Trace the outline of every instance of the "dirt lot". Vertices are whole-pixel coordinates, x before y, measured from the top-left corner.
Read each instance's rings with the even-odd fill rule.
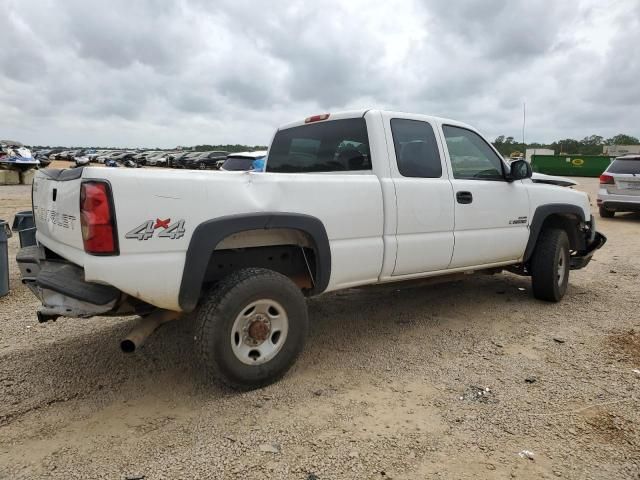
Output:
[[[529,280],[512,275],[472,276],[463,281],[429,287],[354,289],[310,300],[311,331],[305,353],[284,380],[263,390],[240,394],[207,384],[197,369],[192,353],[189,320],[166,325],[136,355],[124,356],[117,345],[135,319],[61,319],[54,323],[38,324],[34,313],[39,303],[18,280],[17,266],[11,261],[12,293],[0,300],[0,478],[107,478],[111,479],[238,478],[334,479],[511,478],[640,478],[639,375],[632,370],[640,368],[640,214],[599,221],[599,228],[610,240],[587,269],[572,273],[568,295],[560,304],[546,304],[532,299]],[[0,218],[11,220],[15,212],[30,208],[29,187],[0,187]],[[595,199],[596,179],[579,179],[583,185]],[[18,238],[10,238],[10,257],[15,256]],[[519,455],[524,449],[533,453],[532,460]]]

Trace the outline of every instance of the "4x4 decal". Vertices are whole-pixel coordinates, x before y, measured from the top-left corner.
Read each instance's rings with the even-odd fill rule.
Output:
[[[160,231],[156,237],[169,238],[173,240],[181,238],[186,233],[184,228],[185,222],[184,218],[171,224],[171,219],[169,218],[163,220],[158,218],[155,220],[148,220],[125,234],[125,238],[130,239],[136,239],[140,241],[147,240],[153,237],[156,230]]]

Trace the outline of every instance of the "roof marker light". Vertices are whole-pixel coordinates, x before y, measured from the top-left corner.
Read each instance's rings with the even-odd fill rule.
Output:
[[[328,119],[330,115],[329,113],[324,113],[326,114],[321,114],[308,117],[305,120],[305,124],[326,120]]]

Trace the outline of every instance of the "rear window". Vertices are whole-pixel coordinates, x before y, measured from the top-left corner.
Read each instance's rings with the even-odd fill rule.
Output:
[[[223,164],[221,168],[228,171],[247,171],[252,169],[252,166],[255,159],[251,158],[243,157],[228,157]]]
[[[633,159],[618,159],[614,160],[612,164],[608,167],[607,172],[611,173],[626,174],[640,174],[640,158]]]
[[[364,118],[353,118],[312,124],[291,128],[277,132],[270,148],[267,168],[268,172],[322,172],[372,170],[366,124]]]

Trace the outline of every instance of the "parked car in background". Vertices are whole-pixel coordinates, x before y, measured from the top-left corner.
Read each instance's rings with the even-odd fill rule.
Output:
[[[119,156],[123,153],[120,151],[110,151],[106,153],[97,157],[96,160],[99,163],[106,163],[107,160],[115,159],[115,157]]]
[[[168,159],[167,166],[171,168],[180,168],[179,165],[180,161],[185,157],[190,154],[194,152],[190,151],[179,151],[168,155]]]
[[[253,169],[253,165],[256,160],[263,159],[267,156],[267,151],[257,151],[255,152],[242,152],[230,154],[222,164],[219,170],[228,171],[247,171]]]
[[[199,156],[195,158],[194,162],[190,168],[197,169],[218,169],[218,163],[225,160],[230,153],[223,151],[210,151],[208,152],[204,152]]]
[[[145,151],[139,151],[141,152],[136,152],[132,157],[133,160],[138,164],[142,166],[142,165],[146,165],[146,161],[148,157],[151,152]]]
[[[200,156],[203,152],[189,152],[181,156],[175,158],[172,163],[172,168],[185,168],[190,169],[195,163],[195,159]]]
[[[132,159],[136,152],[128,151],[121,151],[116,154],[108,158],[114,160],[118,163],[125,166],[132,167],[136,167],[137,163]]]
[[[53,161],[54,160],[62,160],[67,158],[68,152],[67,150],[61,150],[54,153],[50,154],[49,158]]]
[[[112,151],[100,151],[102,152],[98,153],[94,159],[95,162],[103,164],[113,153]]]
[[[44,154],[47,156],[47,160],[50,162],[54,160],[56,155],[63,151],[63,148],[57,147],[58,148],[48,149],[48,153]]]
[[[84,155],[78,155],[74,157],[74,166],[77,167],[81,167],[88,166],[90,163],[90,159],[88,156]]]
[[[39,150],[34,154],[34,158],[38,159],[40,162],[40,166],[46,168],[51,162],[50,158],[49,160],[49,155],[51,154],[51,150],[47,149],[43,150]]]
[[[155,152],[146,158],[146,165],[153,166],[166,166],[168,162],[169,154],[166,152]]]
[[[640,211],[640,155],[626,155],[615,159],[600,177],[600,188],[598,194],[597,201],[600,216],[604,218],[613,218],[616,212],[625,212]]]

